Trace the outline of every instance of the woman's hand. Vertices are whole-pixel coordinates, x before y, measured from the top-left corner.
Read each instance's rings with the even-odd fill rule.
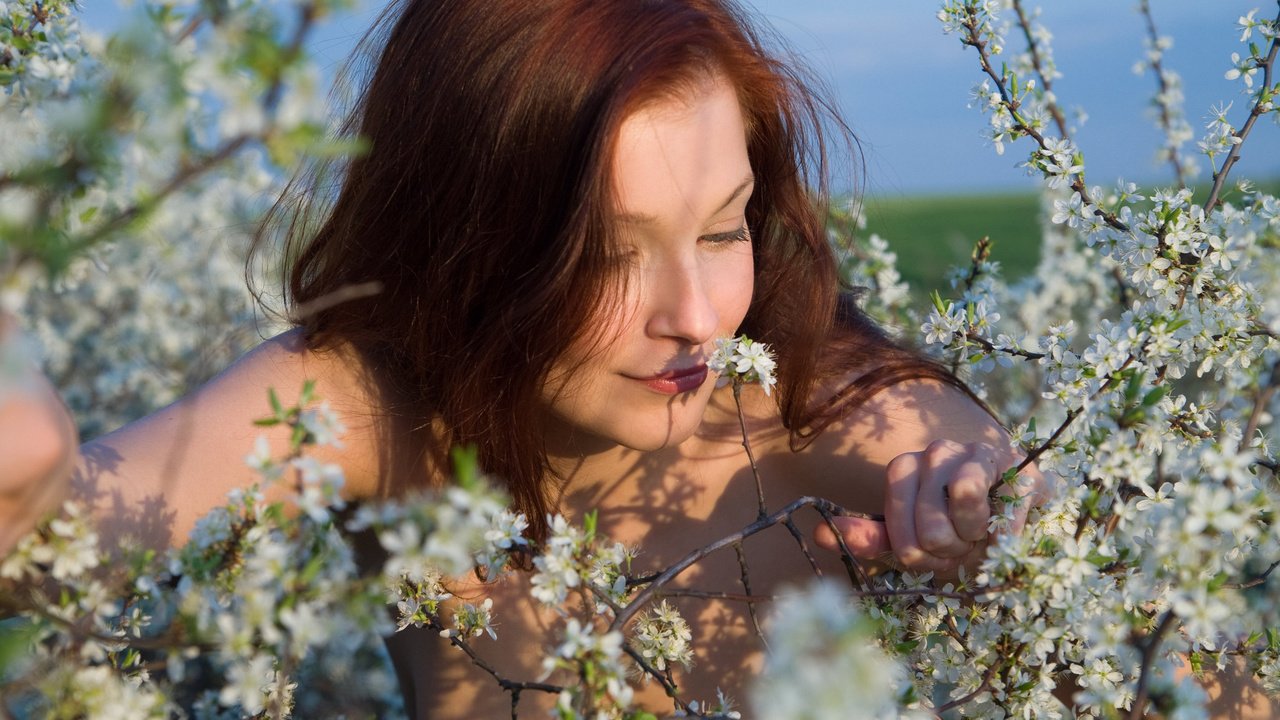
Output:
[[[66,408],[48,382],[35,368],[25,366],[21,358],[15,358],[4,371],[14,374],[0,380],[0,522],[0,558],[4,555],[49,512],[58,507],[66,497],[77,451],[77,438],[74,424]],[[18,342],[16,324],[11,318],[0,315],[0,353],[14,350],[11,344]]]
[[[884,522],[856,517],[832,518],[850,551],[859,558],[884,561],[912,571],[950,571],[962,566],[973,567],[983,556],[990,531],[992,508],[991,489],[999,485],[1004,471],[1019,464],[1023,459],[1011,450],[984,443],[962,443],[936,439],[925,450],[897,455],[887,465]],[[1029,508],[1045,503],[1052,495],[1047,481],[1033,464],[1021,472],[1016,487],[998,490],[995,494],[1025,497],[1016,507],[1010,532],[1021,533]],[[827,524],[819,524],[814,534],[818,545],[831,549],[840,547]]]

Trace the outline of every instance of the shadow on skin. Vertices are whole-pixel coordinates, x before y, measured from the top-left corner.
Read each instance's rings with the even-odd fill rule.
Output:
[[[138,541],[142,547],[161,548],[170,547],[176,514],[160,495],[147,496],[140,502],[127,502],[117,487],[104,494],[101,489],[103,476],[116,476],[122,458],[113,448],[90,444],[81,448],[82,461],[71,479],[72,497],[92,506],[98,518],[99,536],[105,550],[114,555],[118,555],[127,541]]]
[[[732,396],[720,392],[698,433],[697,458],[685,446],[670,453],[632,453],[629,465],[616,477],[564,487],[560,505],[574,522],[592,508],[599,508],[599,531],[612,539],[641,547],[631,573],[637,577],[667,568],[691,551],[736,532],[755,521],[758,513],[755,482],[746,461]],[[749,430],[760,469],[768,508],[773,511],[806,494],[825,497],[852,510],[879,512],[883,505],[882,477],[883,468],[860,459],[865,449],[856,443],[887,442],[909,422],[933,429],[942,419],[932,406],[957,392],[940,384],[914,396],[918,402],[906,408],[873,401],[857,416],[858,432],[822,434],[801,456],[791,452],[770,400],[754,390],[743,391]],[[683,700],[714,701],[719,687],[742,703],[763,660],[763,646],[744,601],[675,596],[670,599],[690,624],[696,656],[692,669],[677,668],[672,672]],[[554,613],[537,611],[529,595],[531,574],[517,571],[499,582],[458,593],[459,597],[493,596],[499,641],[476,638],[471,647],[508,680],[529,681],[541,678],[540,656],[557,645],[563,621]],[[443,703],[465,703],[475,717],[510,717],[510,695],[434,632],[409,630],[388,641],[410,659],[413,675],[427,680],[407,694],[419,717],[427,717]],[[808,583],[815,573],[787,528],[777,525],[742,542],[753,595],[769,595]],[[706,557],[676,578],[668,588],[744,594],[741,566],[731,546]],[[815,510],[799,512],[795,522],[824,574],[842,583],[849,579],[838,555],[813,546],[812,529],[822,520]],[[674,708],[658,681],[637,685],[637,704],[668,714]],[[521,693],[519,716],[537,717],[554,703],[554,696],[532,690]],[[770,611],[769,602],[755,606],[762,623]],[[464,685],[475,685],[475,694],[464,696],[455,690]],[[558,672],[546,681],[567,682]]]

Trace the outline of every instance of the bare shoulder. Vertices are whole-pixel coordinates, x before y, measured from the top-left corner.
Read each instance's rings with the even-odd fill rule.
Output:
[[[894,384],[879,392],[832,424],[824,434],[835,444],[855,444],[862,454],[880,458],[888,452],[890,458],[902,452],[918,450],[935,439],[947,439],[959,442],[1004,442],[1006,433],[992,415],[969,395],[955,386],[933,379],[913,379]]]
[[[945,439],[963,443],[983,442],[995,445],[1007,444],[1007,434],[995,419],[974,399],[957,387],[932,379],[915,379],[896,383],[880,391],[830,424],[806,447],[795,455],[793,462],[804,491],[832,496],[845,495],[851,481],[856,484],[867,508],[877,511],[882,504],[883,481],[887,464],[900,454],[924,450],[932,441]],[[834,392],[836,388],[832,386],[825,391]]]
[[[296,397],[306,380],[316,380],[318,395],[328,401],[348,428],[346,450],[320,449],[316,458],[343,465],[352,495],[366,494],[374,450],[370,447],[372,406],[357,364],[343,352],[314,353],[306,348],[298,331],[291,331],[264,342],[206,385],[169,406],[83,446],[73,485],[73,495],[93,506],[109,535],[134,535],[157,547],[182,541],[198,517],[224,501],[228,492],[259,480],[244,460],[262,433],[278,456],[286,454],[287,438],[282,430],[257,428],[252,421],[270,414],[267,391],[273,387],[285,403]]]

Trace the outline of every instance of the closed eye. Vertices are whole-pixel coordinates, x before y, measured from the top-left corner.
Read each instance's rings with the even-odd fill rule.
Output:
[[[706,235],[702,236],[699,240],[712,244],[724,244],[749,241],[751,237],[748,227],[744,225],[735,230],[729,232]]]

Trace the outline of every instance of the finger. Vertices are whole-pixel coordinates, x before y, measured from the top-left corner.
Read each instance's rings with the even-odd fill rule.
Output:
[[[831,522],[839,533],[849,551],[856,557],[869,560],[878,559],[892,551],[885,523],[857,517],[832,517]],[[814,532],[815,542],[821,547],[835,551],[841,550],[835,534],[826,522],[818,524]]]
[[[998,477],[994,463],[987,459],[970,457],[959,464],[947,484],[950,520],[957,536],[968,543],[983,541],[987,536],[991,511],[988,493],[994,476]]]
[[[887,467],[887,489],[885,505],[886,527],[894,554],[899,563],[911,569],[923,569],[940,570],[949,569],[956,564],[952,561],[931,555],[920,545],[917,535],[915,506],[919,492],[919,473],[921,453],[905,453],[894,458]]]
[[[967,452],[963,446],[943,441],[932,443],[923,454],[923,462],[918,471],[919,490],[915,510],[915,525],[920,546],[931,555],[942,558],[956,558],[964,556],[973,548],[971,542],[958,536],[952,520],[953,501],[948,497],[948,485],[957,467]]]

